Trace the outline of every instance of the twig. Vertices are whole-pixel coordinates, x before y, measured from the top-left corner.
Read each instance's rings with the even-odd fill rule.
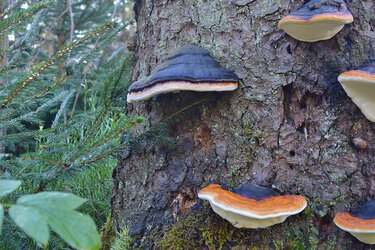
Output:
[[[1,20],[3,20],[5,16],[9,14],[11,12],[23,2],[26,0],[20,0],[18,1],[17,2],[13,4],[9,7],[1,14],[0,19]]]
[[[14,20],[14,21],[5,26],[0,30],[0,34],[7,29],[13,25],[23,20],[28,18],[28,17],[32,16],[36,13],[40,11],[41,9],[47,7],[43,4],[40,5],[40,6],[33,11],[28,14],[26,14],[26,15]]]
[[[84,83],[86,79],[86,73],[84,73],[84,75],[78,90],[76,96],[75,95],[75,100],[73,105],[70,117],[70,120],[73,116],[75,111],[79,96],[82,86]]]
[[[60,86],[61,86],[63,81],[67,78],[68,75],[66,73],[64,76],[59,79],[61,80],[59,80],[51,86],[47,88],[41,93],[39,95],[38,94],[36,98],[40,98],[41,97],[49,91],[55,87],[59,85]]]
[[[115,7],[112,15],[112,19],[113,21],[117,10],[117,8],[119,1],[115,4]]]
[[[68,1],[69,7],[69,13],[71,25],[70,28],[70,38],[69,42],[71,43],[73,41],[73,37],[74,27],[75,29],[74,24],[74,15],[72,9],[72,3],[71,5],[72,0],[70,0]],[[71,52],[71,51],[69,51],[68,59],[68,63],[70,58]]]
[[[138,122],[131,122],[131,123],[122,128],[118,130],[114,133],[113,134],[108,136],[108,137],[103,138],[101,141],[87,149],[82,153],[78,156],[75,158],[78,158],[85,154],[86,153],[92,150],[98,145],[106,143],[108,141],[113,138],[113,137],[118,135],[122,133],[126,130],[130,128],[130,127],[137,126],[138,124]]]
[[[52,26],[68,11],[68,8],[66,8],[52,23],[47,29],[47,31],[49,34],[52,29]],[[33,63],[40,53],[41,50],[39,49],[37,51],[30,61],[29,65],[32,65]],[[39,47],[40,48],[43,47],[47,40],[45,39],[41,44]]]
[[[86,143],[89,138],[94,132],[109,108],[112,103],[112,99],[110,99],[109,102],[106,103],[103,110],[91,128],[87,135],[82,141],[68,158],[67,161],[68,161],[79,151],[80,147]],[[127,58],[126,58],[121,68],[118,73],[120,77],[118,77],[117,81],[113,84],[115,85],[119,82],[125,70],[125,69],[130,57],[129,57]],[[111,78],[108,82],[108,86],[111,80]]]

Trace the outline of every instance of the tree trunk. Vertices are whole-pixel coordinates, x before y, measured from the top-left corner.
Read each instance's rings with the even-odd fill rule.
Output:
[[[253,247],[261,249],[273,248],[318,248],[357,249],[367,247],[334,225],[333,218],[335,214],[375,197],[375,171],[374,164],[375,142],[375,124],[368,121],[347,95],[337,80],[339,74],[375,59],[375,3],[370,0],[346,0],[347,4],[354,17],[354,23],[346,25],[336,36],[329,40],[311,43],[297,41],[278,28],[277,23],[284,16],[308,1],[300,0],[228,0],[206,1],[200,0],[168,1],[138,0],[135,7],[138,27],[135,45],[136,59],[132,80],[147,76],[160,60],[176,48],[188,44],[198,45],[209,50],[222,66],[235,71],[242,80],[236,92],[214,93],[215,99],[204,103],[193,111],[190,116],[173,125],[168,134],[176,140],[176,148],[170,149],[158,145],[134,150],[129,154],[122,156],[114,173],[115,183],[112,200],[112,212],[116,226],[127,225],[141,246],[167,248],[190,247],[194,248],[202,246],[247,249]],[[236,229],[214,214],[207,202],[199,200],[195,194],[211,182],[233,187],[246,182],[272,187],[281,194],[301,194],[308,200],[308,208],[301,214],[288,218],[284,223],[262,230]],[[147,126],[153,125],[167,114],[185,106],[208,94],[195,92],[181,92],[177,94],[164,94],[150,100],[127,105],[127,114],[133,116],[144,116],[148,122]],[[357,151],[350,141],[355,137],[360,137],[368,142],[366,150]]]

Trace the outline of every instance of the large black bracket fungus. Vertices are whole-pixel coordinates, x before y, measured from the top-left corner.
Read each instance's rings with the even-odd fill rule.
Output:
[[[197,46],[189,45],[178,50],[170,56],[162,60],[162,64],[155,68],[151,75],[144,79],[138,80],[131,85],[128,91],[127,102],[131,103],[136,101],[148,99],[157,94],[186,90],[195,91],[232,91],[236,89],[238,85],[238,77],[234,72],[221,67],[219,63],[213,58],[207,50]]]
[[[246,183],[239,186],[235,189],[234,188],[233,192],[240,195],[241,196],[253,199],[258,200],[258,201],[269,197],[275,196],[279,196],[279,194],[274,191],[274,190],[270,188],[262,187],[250,183]]]
[[[342,0],[312,0],[299,9],[293,12],[280,20],[278,24],[281,29],[294,38],[301,41],[309,42],[313,42],[321,40],[326,40],[331,38],[342,29],[345,24],[353,22],[353,16],[346,7],[346,3]]]

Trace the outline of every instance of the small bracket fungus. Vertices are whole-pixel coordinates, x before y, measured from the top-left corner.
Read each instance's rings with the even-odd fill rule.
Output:
[[[348,10],[344,1],[342,0],[312,0],[301,8],[291,13],[279,21],[278,26],[295,39],[307,42],[313,42],[321,40],[326,40],[331,38],[342,29],[345,24],[353,22],[353,16]]]
[[[242,185],[232,192],[221,188],[221,186],[217,184],[212,184],[198,192],[198,197],[209,201],[214,211],[222,217],[230,222],[237,228],[264,228],[275,224],[282,223],[287,217],[301,212],[308,205],[304,197],[296,195],[290,195],[280,196],[271,189],[249,184]]]
[[[358,138],[354,138],[352,141],[353,144],[355,148],[359,150],[363,150],[367,148],[367,143],[366,141],[362,139],[357,137]]]
[[[375,123],[375,62],[374,62],[365,67],[358,70],[354,70],[348,71],[343,73],[338,76],[338,80],[341,84],[348,95],[352,100],[360,109],[367,119]]]
[[[375,244],[375,200],[370,200],[354,211],[350,212],[344,212],[336,214],[334,218],[334,222],[339,228],[350,233],[354,236],[359,240],[367,244]]]
[[[195,91],[232,91],[236,89],[238,85],[238,77],[234,72],[221,67],[219,63],[213,58],[207,50],[197,46],[189,45],[178,50],[173,54],[164,59],[162,64],[156,68],[148,77],[135,82],[130,86],[127,98],[127,102],[131,103],[136,101],[148,99],[157,94],[186,90]]]

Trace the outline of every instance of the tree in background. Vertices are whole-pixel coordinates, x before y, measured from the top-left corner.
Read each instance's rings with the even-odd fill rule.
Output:
[[[86,177],[82,173],[88,169],[102,169],[114,154],[129,147],[139,124],[144,120],[140,118],[129,118],[123,115],[123,106],[127,88],[132,57],[127,51],[123,39],[134,29],[129,11],[131,4],[127,1],[89,1],[85,0],[47,1],[20,1],[2,1],[0,21],[1,56],[0,77],[1,81],[0,92],[1,105],[0,110],[0,141],[3,146],[3,154],[0,162],[2,179],[23,179],[23,184],[11,195],[2,200],[2,203],[14,203],[15,199],[23,194],[54,190],[71,191],[66,184],[71,182],[72,187]],[[0,241],[1,246],[18,249],[38,246],[36,242],[25,237],[24,232],[17,229],[16,224],[6,216]],[[62,246],[56,237],[52,237],[50,247]],[[119,134],[126,133],[124,142],[120,145]],[[99,223],[103,223],[105,219],[99,216]],[[98,208],[91,202],[93,210]]]

